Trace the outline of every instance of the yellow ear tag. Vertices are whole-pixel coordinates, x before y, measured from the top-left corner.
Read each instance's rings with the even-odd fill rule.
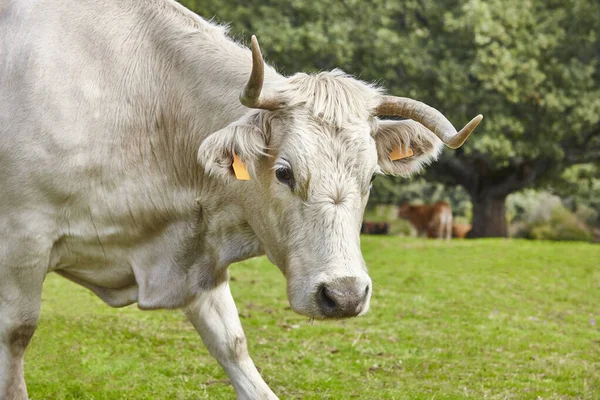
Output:
[[[413,156],[413,149],[409,148],[405,150],[401,149],[399,145],[396,145],[392,152],[388,155],[392,161],[394,161],[406,158]]]
[[[248,173],[246,165],[241,160],[235,153],[234,156],[233,167],[234,173],[235,175],[238,180],[250,180],[250,177]]]

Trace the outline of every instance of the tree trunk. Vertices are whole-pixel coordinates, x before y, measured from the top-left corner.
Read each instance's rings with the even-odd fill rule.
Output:
[[[472,199],[473,209],[472,229],[469,233],[469,237],[507,237],[508,233],[506,217],[506,209],[505,204],[506,196],[496,197],[487,196]]]
[[[447,184],[457,184],[463,186],[470,194],[473,210],[472,228],[467,237],[508,237],[505,200],[508,195],[527,187],[531,186],[542,176],[552,170],[554,163],[548,159],[512,161],[508,166],[496,169],[489,166],[484,158],[470,158],[457,150],[457,156],[451,157],[442,157],[439,162],[434,164],[433,176]]]

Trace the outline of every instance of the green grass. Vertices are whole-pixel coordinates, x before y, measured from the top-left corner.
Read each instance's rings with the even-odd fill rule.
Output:
[[[371,311],[367,316],[344,321],[312,322],[289,311],[282,274],[263,257],[232,266],[232,288],[249,342],[250,352],[267,383],[283,399],[600,399],[600,246],[591,244],[538,242],[512,240],[432,241],[391,237],[363,237],[363,250],[375,285]],[[235,395],[224,374],[180,311],[141,312],[134,307],[111,309],[86,290],[56,276],[49,276],[44,287],[42,314],[39,327],[27,353],[25,370],[32,399],[232,399]]]

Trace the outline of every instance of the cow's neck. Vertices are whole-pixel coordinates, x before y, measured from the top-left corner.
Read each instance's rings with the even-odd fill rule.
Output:
[[[111,199],[111,212],[117,221],[123,221],[117,228],[134,243],[143,240],[148,229],[179,227],[176,234],[165,235],[164,241],[177,249],[178,257],[166,257],[165,263],[176,263],[181,277],[188,276],[195,287],[209,286],[222,277],[230,263],[263,254],[262,246],[248,225],[241,210],[230,200],[232,195],[226,187],[206,179],[197,159],[199,146],[205,138],[243,116],[249,110],[240,104],[239,95],[247,81],[252,65],[250,51],[225,37],[223,30],[185,11],[176,10],[169,18],[143,17],[139,22],[155,24],[151,27],[139,26],[138,44],[128,40],[121,58],[136,61],[122,69],[127,76],[118,77],[123,84],[115,87],[112,95],[121,100],[115,115],[104,115],[109,121],[118,121],[110,133],[117,138],[109,143],[122,151],[121,160],[116,151],[102,152],[114,157],[109,161],[119,179]],[[149,287],[147,291],[140,286],[140,298],[147,308],[173,306],[177,301],[163,301],[155,295],[158,288]],[[268,66],[265,71],[265,89],[284,79]],[[195,200],[202,197],[200,215],[193,230],[183,226],[194,217]],[[173,270],[158,262],[156,268],[144,267],[142,273],[150,275]],[[105,202],[108,195],[104,189],[89,195]],[[149,2],[140,13],[151,13],[157,2]],[[128,204],[143,205],[139,210],[129,208]],[[115,222],[111,220],[104,224],[111,229]],[[164,245],[155,251],[165,253]],[[147,282],[161,282],[148,277]],[[150,299],[146,298],[146,293],[154,293]],[[98,236],[94,229],[91,240]],[[110,239],[101,237],[103,243]],[[162,297],[170,299],[171,293]],[[148,251],[153,254],[154,247]]]
[[[239,96],[247,81],[252,67],[252,59],[250,50],[237,44],[225,35],[225,30],[192,14],[157,22],[158,28],[148,30],[148,36],[143,39],[157,56],[158,60],[151,59],[150,71],[159,75],[150,80],[143,71],[132,71],[136,79],[144,78],[140,85],[151,86],[152,94],[140,99],[135,111],[139,116],[139,134],[144,135],[137,144],[147,153],[144,160],[163,164],[157,167],[167,173],[172,181],[188,186],[199,186],[202,172],[197,161],[197,151],[202,141],[208,136],[240,118],[249,111],[239,102]],[[265,91],[281,82],[284,78],[267,65],[265,69]]]
[[[193,236],[190,236],[187,244],[184,248],[182,263],[187,265],[191,280],[195,282],[194,286],[201,288],[210,288],[227,277],[227,267],[232,263],[264,254],[264,250],[260,241],[247,222],[243,209],[234,202],[229,202],[225,200],[227,192],[223,190],[222,197],[207,197],[199,199],[199,207]]]
[[[143,309],[172,308],[182,307],[194,299],[200,292],[212,289],[229,278],[228,267],[231,263],[247,259],[264,253],[262,245],[246,221],[242,210],[235,203],[214,197],[204,201],[197,207],[193,219],[186,223],[176,224],[163,238],[165,244],[150,251],[153,263],[135,266],[134,271],[137,284],[139,288],[137,298],[138,306]],[[169,244],[176,249],[172,254],[167,251]],[[101,298],[106,291],[100,291]]]

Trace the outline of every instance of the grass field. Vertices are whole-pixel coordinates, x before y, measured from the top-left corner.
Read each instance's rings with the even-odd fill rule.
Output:
[[[375,284],[371,310],[367,316],[344,321],[312,322],[289,311],[283,276],[263,257],[232,266],[232,288],[249,342],[250,352],[267,383],[283,399],[600,399],[600,246],[580,243],[558,243],[509,240],[487,240],[443,242],[391,237],[363,237],[363,252]],[[216,361],[212,359],[180,311],[141,312],[134,307],[111,309],[86,290],[56,276],[49,276],[45,285],[40,325],[27,353],[25,370],[31,399],[233,399],[234,392]]]

